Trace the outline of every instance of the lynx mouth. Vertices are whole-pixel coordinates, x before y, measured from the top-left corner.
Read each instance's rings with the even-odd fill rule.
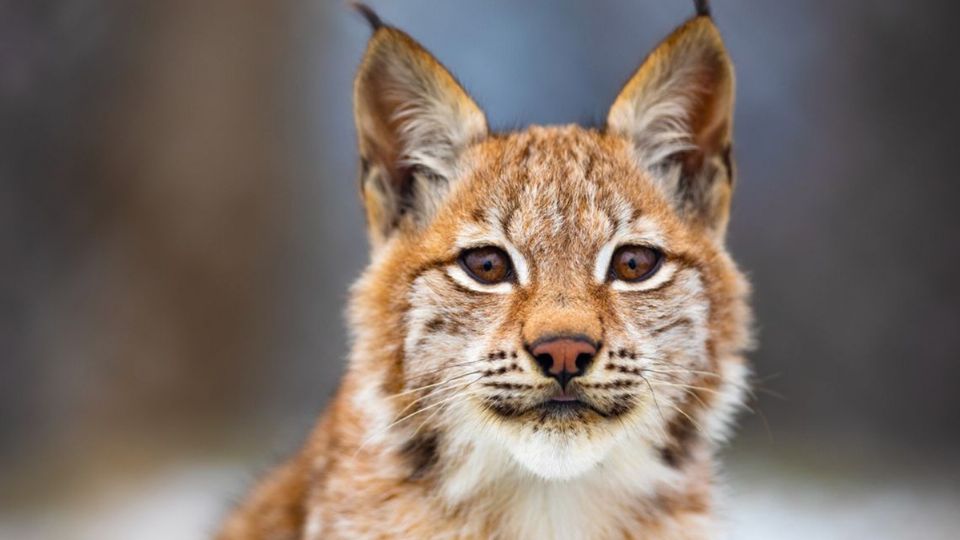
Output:
[[[602,416],[602,413],[587,403],[578,399],[561,399],[553,398],[535,406],[533,410],[540,413],[542,417],[552,417],[558,419],[574,419],[572,418],[584,419],[584,413],[593,412]]]
[[[486,405],[494,412],[500,416],[513,419],[530,420],[539,423],[547,421],[572,422],[586,422],[600,418],[607,419],[615,418],[627,412],[632,408],[630,404],[619,405],[606,410],[586,400],[580,398],[567,396],[557,397],[556,396],[528,406],[520,406],[516,404],[497,400],[487,400]]]

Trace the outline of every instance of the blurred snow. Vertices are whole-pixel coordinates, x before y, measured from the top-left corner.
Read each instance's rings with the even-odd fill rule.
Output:
[[[70,502],[61,506],[8,514],[5,509],[0,509],[0,539],[9,540],[197,540],[210,538],[239,488],[239,482],[248,477],[248,473],[235,465],[211,464],[206,466],[192,466],[180,468],[137,482],[135,486],[118,487],[84,500]]]
[[[863,539],[882,540],[894,539],[953,540],[960,538],[960,483],[948,473],[937,479],[926,476],[885,478],[877,471],[870,477],[855,475],[848,477],[834,473],[812,474],[766,466],[745,468],[741,463],[728,470],[728,514],[733,540],[859,540]]]
[[[810,540],[908,539],[941,540],[955,539],[960,528],[960,485],[947,475],[940,478],[909,478],[865,480],[861,477],[848,478],[835,474],[801,474],[796,470],[766,462],[746,463],[740,461],[727,470],[727,512],[731,528],[729,538],[736,540]],[[0,508],[0,538],[14,540],[70,539],[75,540],[199,540],[209,538],[234,496],[242,492],[249,477],[249,467],[235,462],[179,467],[123,489],[116,489],[64,506],[12,514]]]

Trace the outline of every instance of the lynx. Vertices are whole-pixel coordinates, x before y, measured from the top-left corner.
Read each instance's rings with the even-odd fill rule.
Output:
[[[300,453],[266,477],[224,525],[220,540],[297,540],[378,538],[569,539],[696,539],[717,537],[719,528],[714,492],[716,448],[727,438],[732,415],[741,407],[749,369],[744,356],[750,342],[748,287],[724,246],[734,175],[731,149],[734,70],[704,2],[699,2],[697,14],[660,43],[630,78],[610,108],[604,127],[538,126],[515,132],[490,132],[484,113],[451,74],[413,39],[361,7],[374,29],[353,86],[362,194],[369,231],[371,262],[353,288],[349,311],[353,347],[341,386]]]

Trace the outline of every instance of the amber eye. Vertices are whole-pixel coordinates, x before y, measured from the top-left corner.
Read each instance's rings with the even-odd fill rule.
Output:
[[[490,246],[464,250],[460,255],[458,262],[470,276],[477,281],[484,284],[494,284],[508,281],[512,276],[512,265],[509,257],[503,250]]]
[[[663,258],[660,252],[652,248],[634,245],[620,246],[613,255],[610,267],[610,274],[613,279],[632,282],[642,281],[652,276],[658,269]]]

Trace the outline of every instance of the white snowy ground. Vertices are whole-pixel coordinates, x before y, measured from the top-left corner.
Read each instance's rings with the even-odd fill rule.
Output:
[[[909,470],[905,472],[897,471],[897,463],[852,471],[800,469],[773,462],[756,461],[740,456],[729,465],[727,472],[729,517],[731,540],[960,540],[960,479],[952,462],[938,472]]]
[[[810,471],[740,455],[735,457],[727,468],[729,537],[735,540],[876,540],[897,539],[952,540],[960,538],[960,484],[953,473],[886,478],[882,471],[847,476],[836,472]],[[246,465],[234,462],[176,467],[129,485],[95,493],[71,501],[32,510],[0,508],[0,540],[201,540],[209,537],[230,498],[240,492],[249,478]]]

